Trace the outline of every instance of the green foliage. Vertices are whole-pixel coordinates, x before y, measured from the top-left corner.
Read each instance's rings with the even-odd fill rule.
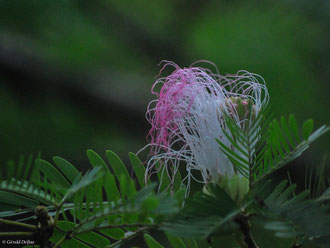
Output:
[[[173,248],[185,248],[187,247],[183,240],[175,236],[171,235],[167,233],[166,236],[168,239],[170,243]]]
[[[256,242],[262,247],[282,247],[303,245],[307,247],[325,247],[330,234],[329,191],[324,172],[325,163],[315,173],[316,180],[312,186],[312,174],[309,180],[308,189],[314,187],[311,195],[308,190],[300,193],[295,193],[296,185],[283,181],[275,187],[270,182],[263,179],[301,154],[318,137],[329,130],[324,126],[313,132],[313,121],[305,121],[301,133],[293,116],[287,122],[283,117],[280,123],[269,116],[264,108],[247,129],[241,130],[231,119],[227,118],[228,131],[224,132],[230,142],[230,147],[218,141],[220,148],[232,162],[239,174],[230,178],[223,176],[218,183],[210,183],[204,186],[203,190],[185,198],[186,192],[180,172],[176,173],[172,182],[166,175],[166,167],[160,164],[157,174],[158,184],[146,178],[144,165],[134,153],[128,155],[132,165],[132,178],[119,157],[111,151],[106,151],[107,162],[94,151],[88,149],[87,153],[92,169],[83,175],[69,162],[59,157],[53,157],[54,165],[38,157],[33,161],[31,155],[26,161],[22,157],[17,164],[11,163],[7,170],[1,173],[0,192],[0,223],[7,225],[16,225],[29,230],[40,241],[40,247],[46,247],[50,245],[54,247],[119,247],[142,234],[148,247],[195,247],[246,247],[256,247]],[[164,233],[163,238],[153,237],[154,232]],[[35,225],[24,223],[35,221]],[[0,236],[9,234],[0,232]]]
[[[302,154],[302,152],[306,150],[313,141],[328,131],[330,128],[324,125],[312,133],[313,123],[310,119],[304,123],[301,134],[298,129],[294,116],[290,115],[288,123],[282,116],[281,120],[281,124],[275,119],[266,125],[260,125],[261,130],[266,130],[266,135],[269,137],[261,144],[264,146],[263,151],[259,154],[258,159],[253,165],[252,170],[256,179],[256,182],[271,174],[272,172],[281,168]]]
[[[232,176],[231,178],[227,177],[223,177],[220,182],[219,184],[224,190],[232,199],[238,203],[242,203],[246,196],[249,191],[249,183],[247,179],[246,178],[242,178],[237,175]]]
[[[59,169],[63,174],[69,181],[71,183],[73,183],[76,178],[81,179],[82,176],[81,175],[77,169],[69,162],[62,158],[61,157],[55,156],[53,159],[54,162]]]
[[[164,246],[163,246],[154,239],[154,238],[147,234],[146,235],[145,233],[144,238],[149,248],[164,248]]]
[[[83,147],[88,144],[98,150],[111,142],[120,153],[130,145],[134,150],[141,145],[132,133],[132,125],[126,129],[112,120],[117,116],[108,115],[113,98],[119,107],[115,112],[128,108],[128,113],[144,108],[147,100],[139,90],[147,80],[139,79],[134,73],[148,75],[149,67],[154,69],[154,58],[176,57],[180,64],[205,57],[221,65],[221,71],[233,72],[243,67],[253,71],[261,71],[267,81],[274,100],[277,113],[297,112],[298,119],[312,113],[318,122],[330,117],[325,115],[328,109],[327,86],[324,80],[326,37],[325,26],[326,1],[267,1],[259,4],[241,1],[198,1],[182,8],[183,3],[176,1],[125,1],[22,1],[13,0],[0,2],[2,36],[1,45],[4,54],[2,62],[5,73],[0,91],[2,108],[1,135],[1,157],[5,160],[18,154],[41,150],[46,154],[65,154],[78,165]],[[195,210],[197,217],[213,205],[191,192],[191,199],[185,200],[185,190],[181,184],[181,176],[177,172],[174,183],[169,181],[164,169],[152,180],[165,182],[159,189],[160,195],[155,193],[155,185],[145,180],[143,165],[134,154],[130,154],[134,179],[128,177],[118,157],[110,152],[104,160],[92,150],[87,152],[93,168],[87,173],[81,173],[67,161],[56,156],[53,160],[35,162],[32,156],[26,159],[20,158],[18,163],[9,162],[0,175],[0,217],[39,224],[33,211],[40,205],[47,206],[49,216],[57,218],[56,228],[51,240],[56,244],[78,225],[93,217],[93,230],[78,234],[62,243],[60,247],[119,246],[127,236],[142,235],[150,229],[162,229],[162,224],[173,223],[172,206],[185,206],[176,217],[183,215],[192,216]],[[250,219],[252,233],[260,247],[293,247],[294,236],[307,247],[316,240],[318,244],[330,244],[325,237],[317,237],[305,225],[320,231],[319,224],[324,228],[329,200],[329,182],[325,183],[310,171],[306,172],[306,188],[311,191],[308,199],[292,186],[282,184],[276,189],[272,184],[262,185],[265,179],[300,155],[311,143],[313,123],[308,121],[298,128],[295,118],[260,122],[261,128],[239,136],[239,132],[229,136],[238,144],[234,153],[227,151],[237,170],[249,180],[249,189],[239,176],[232,179],[221,178],[219,190],[232,199],[236,208],[247,206],[242,215],[257,214]],[[236,216],[224,225],[219,225],[211,235],[211,242],[175,237],[176,233],[166,234],[167,241],[149,232],[148,243],[154,239],[164,247],[184,244],[188,247],[244,247],[238,240],[241,234],[234,220]],[[95,115],[95,108],[84,107],[85,98],[96,102],[102,121]],[[106,223],[115,225],[140,224],[144,226],[101,228]],[[208,188],[202,195],[217,202],[217,198]],[[313,154],[314,158],[327,149],[325,145]],[[255,131],[261,136],[257,143],[252,143]],[[313,220],[308,215],[305,221],[303,211],[319,217]],[[84,95],[78,104],[73,102],[80,93]],[[181,233],[189,226],[176,226]],[[89,226],[85,223],[78,230],[88,230]],[[133,83],[122,88],[124,81]],[[137,99],[132,104],[124,99]],[[170,190],[172,194],[177,204],[168,195]],[[257,191],[263,186],[271,189]],[[316,137],[326,130],[319,130]]]
[[[136,176],[140,185],[140,187],[144,187],[146,184],[144,178],[145,174],[145,170],[144,166],[140,160],[135,154],[130,152],[129,155],[130,160]]]
[[[262,109],[256,118],[249,124],[247,128],[243,129],[233,121],[230,116],[226,116],[226,122],[229,131],[223,130],[230,143],[230,147],[218,140],[221,150],[225,153],[232,163],[237,171],[249,180],[251,186],[273,173],[301,155],[309,146],[313,141],[325,133],[330,130],[330,128],[325,125],[313,132],[313,122],[311,119],[304,122],[301,133],[299,132],[294,115],[290,116],[288,122],[283,116],[280,122],[272,117],[268,107]]]
[[[187,200],[186,204],[182,210],[168,222],[164,223],[161,229],[173,235],[181,237],[192,238],[206,238],[221,227],[227,224],[240,213],[241,210],[226,192],[218,186],[213,185],[209,185],[205,193],[200,192],[193,197]]]
[[[115,246],[139,233],[141,229],[146,231],[157,226],[159,221],[176,212],[179,206],[178,196],[171,198],[168,192],[157,195],[154,192],[156,185],[151,183],[145,184],[144,179],[144,167],[136,155],[131,153],[130,157],[136,176],[141,188],[139,191],[135,185],[135,180],[130,177],[123,163],[113,152],[107,151],[107,157],[111,167],[109,167],[101,157],[92,150],[88,150],[87,154],[93,169],[82,176],[72,164],[60,157],[54,157],[55,166],[41,159],[36,159],[30,177],[22,177],[14,178],[12,174],[7,174],[8,178],[2,180],[0,187],[1,202],[3,202],[0,214],[1,217],[16,216],[20,214],[19,208],[24,207],[28,209],[21,214],[32,213],[37,206],[46,204],[49,216],[53,216],[54,233],[50,241],[62,247],[70,247],[83,244],[96,247],[104,247],[115,241],[112,245]],[[21,162],[13,166],[20,170],[25,164]]]
[[[262,203],[266,205],[259,211],[260,216],[265,217],[264,222],[264,227],[274,232],[275,236],[284,238],[293,237],[299,237],[299,243],[303,243],[307,241],[310,243],[312,242],[318,244],[320,239],[323,237],[327,237],[330,233],[330,219],[329,212],[330,208],[329,204],[324,204],[325,199],[313,200],[308,199],[309,193],[308,191],[301,192],[300,194],[295,195],[295,191],[296,185],[289,185],[288,187],[286,179],[276,186],[274,190],[269,193],[270,185],[269,180],[266,185],[262,185],[264,191],[269,192],[262,197],[266,199]]]

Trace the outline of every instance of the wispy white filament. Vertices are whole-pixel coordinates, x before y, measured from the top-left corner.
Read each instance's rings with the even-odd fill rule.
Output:
[[[220,149],[216,139],[230,147],[230,142],[224,134],[224,130],[228,131],[224,118],[225,114],[231,116],[240,129],[249,124],[251,120],[240,118],[231,97],[238,97],[243,101],[251,101],[254,106],[254,111],[258,114],[263,105],[268,103],[268,92],[263,80],[260,76],[244,71],[240,71],[235,75],[222,76],[217,74],[212,74],[209,70],[198,67],[180,68],[172,62],[166,62],[163,68],[170,65],[175,68],[174,72],[168,77],[158,79],[151,90],[158,98],[149,104],[146,116],[152,127],[149,134],[151,140],[152,156],[147,164],[146,177],[150,176],[153,172],[161,169],[173,180],[179,164],[186,166],[188,186],[194,169],[201,173],[201,180],[195,179],[204,183],[216,181],[223,175],[231,176],[236,173],[232,164],[226,156]],[[158,85],[162,85],[160,91],[153,91]],[[158,162],[162,165],[160,169],[155,166]]]

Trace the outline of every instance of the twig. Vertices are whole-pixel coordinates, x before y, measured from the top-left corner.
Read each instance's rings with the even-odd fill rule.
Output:
[[[297,248],[301,247],[301,244],[297,244],[298,238],[299,237],[296,237],[291,246],[291,248]]]
[[[110,248],[114,247],[137,236],[142,233],[147,231],[153,227],[156,227],[156,225],[148,224],[123,224],[119,225],[111,225],[103,226],[99,228],[95,228],[83,231],[84,232],[75,232],[77,233],[70,232],[68,233],[59,240],[53,247],[53,248],[57,248],[61,246],[61,245],[66,239],[70,239],[74,237],[75,235],[94,230],[98,230],[108,228],[115,228],[134,227],[142,227],[137,230],[137,231],[130,235],[129,235],[113,244],[108,247]]]
[[[121,224],[115,225],[111,224],[98,227],[95,227],[78,232],[72,233],[71,237],[72,236],[83,233],[97,230],[113,228],[124,228],[141,227],[139,228],[146,227],[157,227],[157,225],[153,224],[142,224],[139,223],[135,224]]]
[[[142,233],[146,232],[150,229],[152,228],[149,227],[142,227],[132,234],[127,236],[124,238],[114,243],[107,247],[109,248],[113,248],[124,242],[125,242],[136,237]]]
[[[36,234],[33,232],[0,232],[0,237],[7,236],[11,236],[20,237],[24,236],[25,237],[32,237]]]
[[[235,221],[239,226],[240,231],[241,231],[244,236],[244,241],[246,244],[248,248],[258,248],[258,247],[255,241],[252,236],[251,232],[250,231],[250,224],[248,220],[249,216],[241,215],[235,219]]]
[[[15,221],[7,220],[0,218],[0,224],[13,225],[19,226],[24,228],[29,229],[36,231],[38,229],[35,226],[19,222]]]
[[[60,247],[63,242],[68,238],[66,234],[65,236],[58,241],[53,247],[53,248],[57,248]]]

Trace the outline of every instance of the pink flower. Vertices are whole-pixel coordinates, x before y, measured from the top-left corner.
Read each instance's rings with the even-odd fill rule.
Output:
[[[227,129],[223,114],[229,114],[241,129],[251,122],[246,117],[246,111],[249,103],[253,104],[253,110],[257,115],[262,106],[268,103],[268,92],[263,80],[260,76],[244,71],[240,71],[235,75],[222,76],[217,74],[213,74],[210,70],[194,66],[187,68],[181,68],[172,62],[165,61],[162,71],[166,66],[172,66],[176,69],[169,77],[159,78],[152,87],[152,93],[158,98],[149,104],[146,116],[152,127],[149,132],[150,143],[152,156],[147,165],[147,172],[146,177],[156,170],[155,165],[160,162],[164,173],[166,172],[172,181],[179,165],[184,164],[187,172],[188,187],[192,176],[192,170],[198,170],[201,174],[201,179],[193,179],[205,183],[219,180],[220,176],[233,176],[236,172],[232,164],[219,148],[216,138],[230,147],[230,143],[222,131]],[[160,91],[154,89],[160,85]],[[261,79],[261,83],[256,79]],[[239,108],[243,109],[243,113]]]

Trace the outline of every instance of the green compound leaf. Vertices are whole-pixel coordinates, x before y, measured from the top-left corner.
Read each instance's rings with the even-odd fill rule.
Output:
[[[205,238],[213,232],[223,227],[240,213],[240,209],[226,192],[218,186],[214,185],[209,185],[209,186],[205,193],[198,192],[196,195],[186,201],[184,208],[175,216],[168,221],[162,224],[160,228],[169,234],[179,237],[188,238]]]
[[[254,121],[253,119],[247,128],[243,128],[239,125],[229,116],[225,116],[226,127],[222,130],[230,144],[224,143],[218,140],[220,150],[224,153],[234,166],[235,170],[248,179],[251,187],[258,182],[284,166],[301,155],[309,146],[314,140],[329,131],[329,127],[323,126],[313,132],[313,120],[306,120],[302,128],[302,135],[300,135],[296,120],[291,114],[287,122],[283,116],[280,120],[272,119],[271,113],[269,113],[269,108],[262,108]]]
[[[116,174],[117,179],[121,179],[119,178],[123,175],[125,176],[127,180],[130,180],[130,177],[127,170],[125,166],[118,156],[113,152],[109,150],[107,150],[106,153],[106,155],[114,172],[115,176]]]
[[[159,171],[157,173],[158,181],[160,186],[159,188],[159,192],[164,192],[164,191],[169,189],[169,186],[171,182],[170,178],[167,173],[167,167],[158,163],[156,166],[157,166],[157,170],[159,167]]]
[[[104,235],[116,240],[120,240],[124,238],[125,234],[125,231],[121,230],[123,229],[117,228],[111,228],[107,229],[103,229],[99,231]]]
[[[284,238],[294,238],[298,236],[306,237],[300,242],[317,242],[318,239],[322,237],[328,237],[330,234],[330,227],[329,206],[322,204],[322,201],[308,199],[309,194],[308,190],[296,195],[294,193],[295,189],[295,185],[288,185],[288,181],[284,180],[273,189],[270,188],[266,189],[267,193],[259,194],[260,198],[266,199],[263,202],[265,208],[258,213],[265,218],[262,222],[265,229],[272,231],[277,237]],[[263,187],[263,185],[257,185],[257,187]]]
[[[92,150],[88,150],[87,153],[89,160],[93,167],[101,166],[106,169],[105,170],[105,179],[104,188],[106,192],[107,196],[109,200],[116,200],[120,199],[120,195],[115,179],[114,175],[111,173],[108,167],[104,161],[97,153]]]
[[[69,162],[61,157],[56,156],[52,158],[54,162],[59,169],[70,182],[71,184],[77,177],[78,179],[82,177],[78,170]]]
[[[81,241],[75,238],[71,238],[73,239],[69,239],[65,240],[66,241],[61,244],[61,248],[70,248],[75,247],[83,248],[87,248],[91,247],[85,244]],[[58,242],[66,236],[66,232],[63,231],[57,228],[55,228],[54,232],[50,239],[50,241],[56,244]]]
[[[145,168],[142,162],[141,161],[134,153],[130,152],[129,154],[129,158],[133,168],[136,176],[141,187],[143,188],[145,185]]]
[[[63,201],[70,198],[79,191],[89,186],[97,180],[101,178],[103,176],[100,172],[105,170],[100,166],[94,168],[89,172],[84,175],[84,177],[77,177],[75,181],[74,181],[72,185],[68,190],[66,194],[63,198]]]
[[[101,235],[94,232],[85,232],[87,233],[82,233],[75,236],[74,238],[79,240],[82,241],[90,246],[97,247],[105,247],[109,245],[110,243],[110,241]],[[75,225],[75,223],[66,221],[59,221],[57,227],[61,230],[65,232],[69,232],[74,229]]]
[[[166,248],[163,246],[152,237],[148,234],[144,234],[144,238],[149,248]]]
[[[46,161],[41,159],[37,159],[36,162],[37,165],[38,163],[39,169],[44,175],[45,175],[52,180],[53,183],[65,189],[70,187],[70,184],[65,177],[61,174],[59,170],[54,167],[53,165]]]
[[[306,120],[303,125],[302,130],[302,135],[305,140],[309,139],[308,138],[311,134],[313,130],[314,125],[314,121],[311,119],[307,120]]]
[[[179,238],[174,236],[167,233],[166,232],[166,236],[170,242],[171,246],[174,248],[186,248],[186,246],[182,239]]]
[[[45,182],[42,186],[35,184],[33,184],[27,181],[20,181],[13,179],[12,179],[8,181],[2,181],[0,184],[0,190],[11,193],[21,195],[39,202],[45,204],[45,205],[56,206],[58,205],[58,201],[57,197],[53,194],[48,193],[45,189],[48,186]]]
[[[11,193],[12,192],[1,191],[0,189],[0,203],[3,204],[8,204],[16,207],[14,208],[16,209],[20,207],[18,206],[25,206],[23,207],[33,208],[39,205],[39,202],[33,199],[17,194]]]
[[[134,183],[135,182],[131,179],[125,166],[118,156],[113,152],[108,150],[107,152],[106,150],[106,155],[111,166],[118,181],[120,185],[120,191],[122,195],[122,196],[126,196],[128,197],[133,195],[136,193],[136,189]]]

